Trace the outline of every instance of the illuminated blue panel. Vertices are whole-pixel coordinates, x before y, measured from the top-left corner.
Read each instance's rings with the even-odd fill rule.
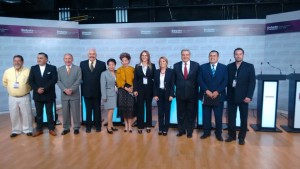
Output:
[[[146,123],[146,100],[144,103],[144,123]]]
[[[177,103],[176,98],[174,98],[171,103],[170,114],[170,124],[177,124],[178,123],[177,120]]]
[[[198,117],[197,124],[199,125],[203,125],[203,114],[202,105],[202,101],[200,100],[198,100]]]
[[[46,107],[44,104],[43,111],[43,122],[46,123],[48,122],[47,119]],[[56,107],[55,103],[54,101],[52,110],[53,114],[53,121],[55,121]]]
[[[239,127],[240,127],[241,122],[240,119],[240,113],[238,105],[237,107],[237,111],[236,122],[236,126]]]
[[[86,107],[83,95],[81,101],[82,107],[81,105],[82,108],[82,112],[81,110],[82,114],[82,122],[86,122]],[[93,115],[94,111],[92,109],[92,122],[93,120]]]
[[[117,117],[118,109],[117,107],[115,108],[114,109],[113,115],[112,122],[116,123],[121,122],[121,117]]]

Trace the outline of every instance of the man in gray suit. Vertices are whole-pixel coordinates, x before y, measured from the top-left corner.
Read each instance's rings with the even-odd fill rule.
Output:
[[[64,129],[61,134],[65,135],[70,132],[71,122],[71,113],[72,115],[74,127],[74,134],[79,134],[80,124],[80,96],[79,87],[82,78],[81,69],[79,66],[73,65],[73,55],[68,53],[64,55],[64,59],[65,65],[58,68],[58,80],[57,84],[61,90],[61,97],[63,116],[63,127]]]

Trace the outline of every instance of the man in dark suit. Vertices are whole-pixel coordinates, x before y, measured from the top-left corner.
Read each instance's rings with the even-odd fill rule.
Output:
[[[82,76],[81,93],[84,98],[84,100],[86,107],[86,132],[89,133],[91,132],[92,124],[92,111],[93,113],[94,124],[95,126],[96,132],[100,132],[102,124],[101,123],[101,110],[100,108],[101,98],[100,81],[101,73],[106,70],[106,66],[104,62],[97,60],[97,54],[95,49],[89,49],[88,54],[89,59],[80,63],[80,67],[82,71]]]
[[[224,103],[226,93],[225,89],[227,85],[228,76],[227,73],[227,69],[225,65],[218,62],[219,58],[219,51],[212,50],[209,54],[209,63],[204,64],[200,66],[199,82],[200,86],[200,100],[203,100],[203,122],[204,134],[199,138],[204,139],[210,136],[211,132],[211,120],[212,110],[214,111],[216,127],[215,134],[218,141],[223,141],[222,134],[222,119]],[[207,102],[202,99],[207,99],[212,102]]]
[[[192,137],[193,128],[195,124],[195,120],[197,108],[198,86],[197,80],[199,72],[199,64],[195,62],[190,60],[191,53],[189,49],[183,49],[181,52],[181,57],[182,61],[178,62],[179,63],[174,64],[174,74],[176,90],[177,106],[178,133],[177,136],[179,137],[187,133],[187,137],[190,138]]]
[[[43,134],[43,129],[42,131],[43,123],[43,110],[44,106],[46,107],[46,111],[49,131],[49,134],[56,136],[56,135],[53,116],[53,104],[55,101],[56,96],[55,91],[55,85],[58,80],[56,67],[51,65],[47,64],[48,60],[48,56],[46,53],[40,52],[42,53],[38,53],[37,60],[38,64],[34,66],[32,66],[30,71],[29,78],[29,83],[31,86],[33,90],[33,99],[35,102],[36,111],[37,115],[36,116],[37,123],[36,132],[32,135],[35,137],[40,135]]]
[[[255,88],[256,81],[255,76],[255,70],[253,65],[249,63],[243,61],[244,55],[244,51],[241,47],[234,50],[234,54],[235,62],[228,64],[227,68],[228,70],[228,81],[227,90],[228,112],[228,133],[229,137],[224,141],[229,142],[236,140],[236,119],[237,107],[239,108],[240,114],[241,123],[241,127],[240,131],[238,135],[240,145],[245,145],[245,140],[247,129],[248,109],[248,105],[251,101]]]

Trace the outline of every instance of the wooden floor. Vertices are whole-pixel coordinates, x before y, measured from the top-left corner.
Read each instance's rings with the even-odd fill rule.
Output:
[[[93,132],[90,134],[86,134],[84,125],[81,129],[79,135],[69,134],[61,137],[62,125],[57,126],[58,136],[54,137],[49,135],[47,129],[44,130],[45,134],[36,138],[30,137],[23,135],[13,138],[9,137],[11,129],[9,114],[0,114],[0,168],[3,169],[65,169],[92,169],[96,168],[111,169],[196,169],[264,169],[300,169],[300,134],[282,132],[282,133],[255,132],[249,127],[249,131],[246,138],[246,144],[242,147],[236,142],[227,143],[223,142],[218,142],[215,138],[213,132],[211,137],[204,140],[200,140],[201,130],[195,130],[191,139],[184,137],[176,138],[177,129],[170,129],[168,136],[157,136],[157,125],[148,135],[145,131],[141,136],[134,127],[134,133],[123,133],[123,127],[118,127],[119,131],[110,136],[104,129],[99,133]],[[281,124],[288,124],[286,118],[278,115],[278,126]],[[256,123],[252,113],[249,113],[249,123]],[[222,137],[226,136],[225,130]],[[154,120],[158,116],[154,115]]]

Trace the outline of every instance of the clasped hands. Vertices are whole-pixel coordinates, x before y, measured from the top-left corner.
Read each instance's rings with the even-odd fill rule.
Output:
[[[132,93],[133,91],[133,87],[124,87],[124,88],[127,92]]]
[[[64,93],[69,96],[72,95],[72,89],[66,89],[65,88]]]
[[[205,92],[207,96],[213,99],[217,98],[219,94],[219,92],[217,91],[212,92],[208,90],[205,91],[207,92]]]

